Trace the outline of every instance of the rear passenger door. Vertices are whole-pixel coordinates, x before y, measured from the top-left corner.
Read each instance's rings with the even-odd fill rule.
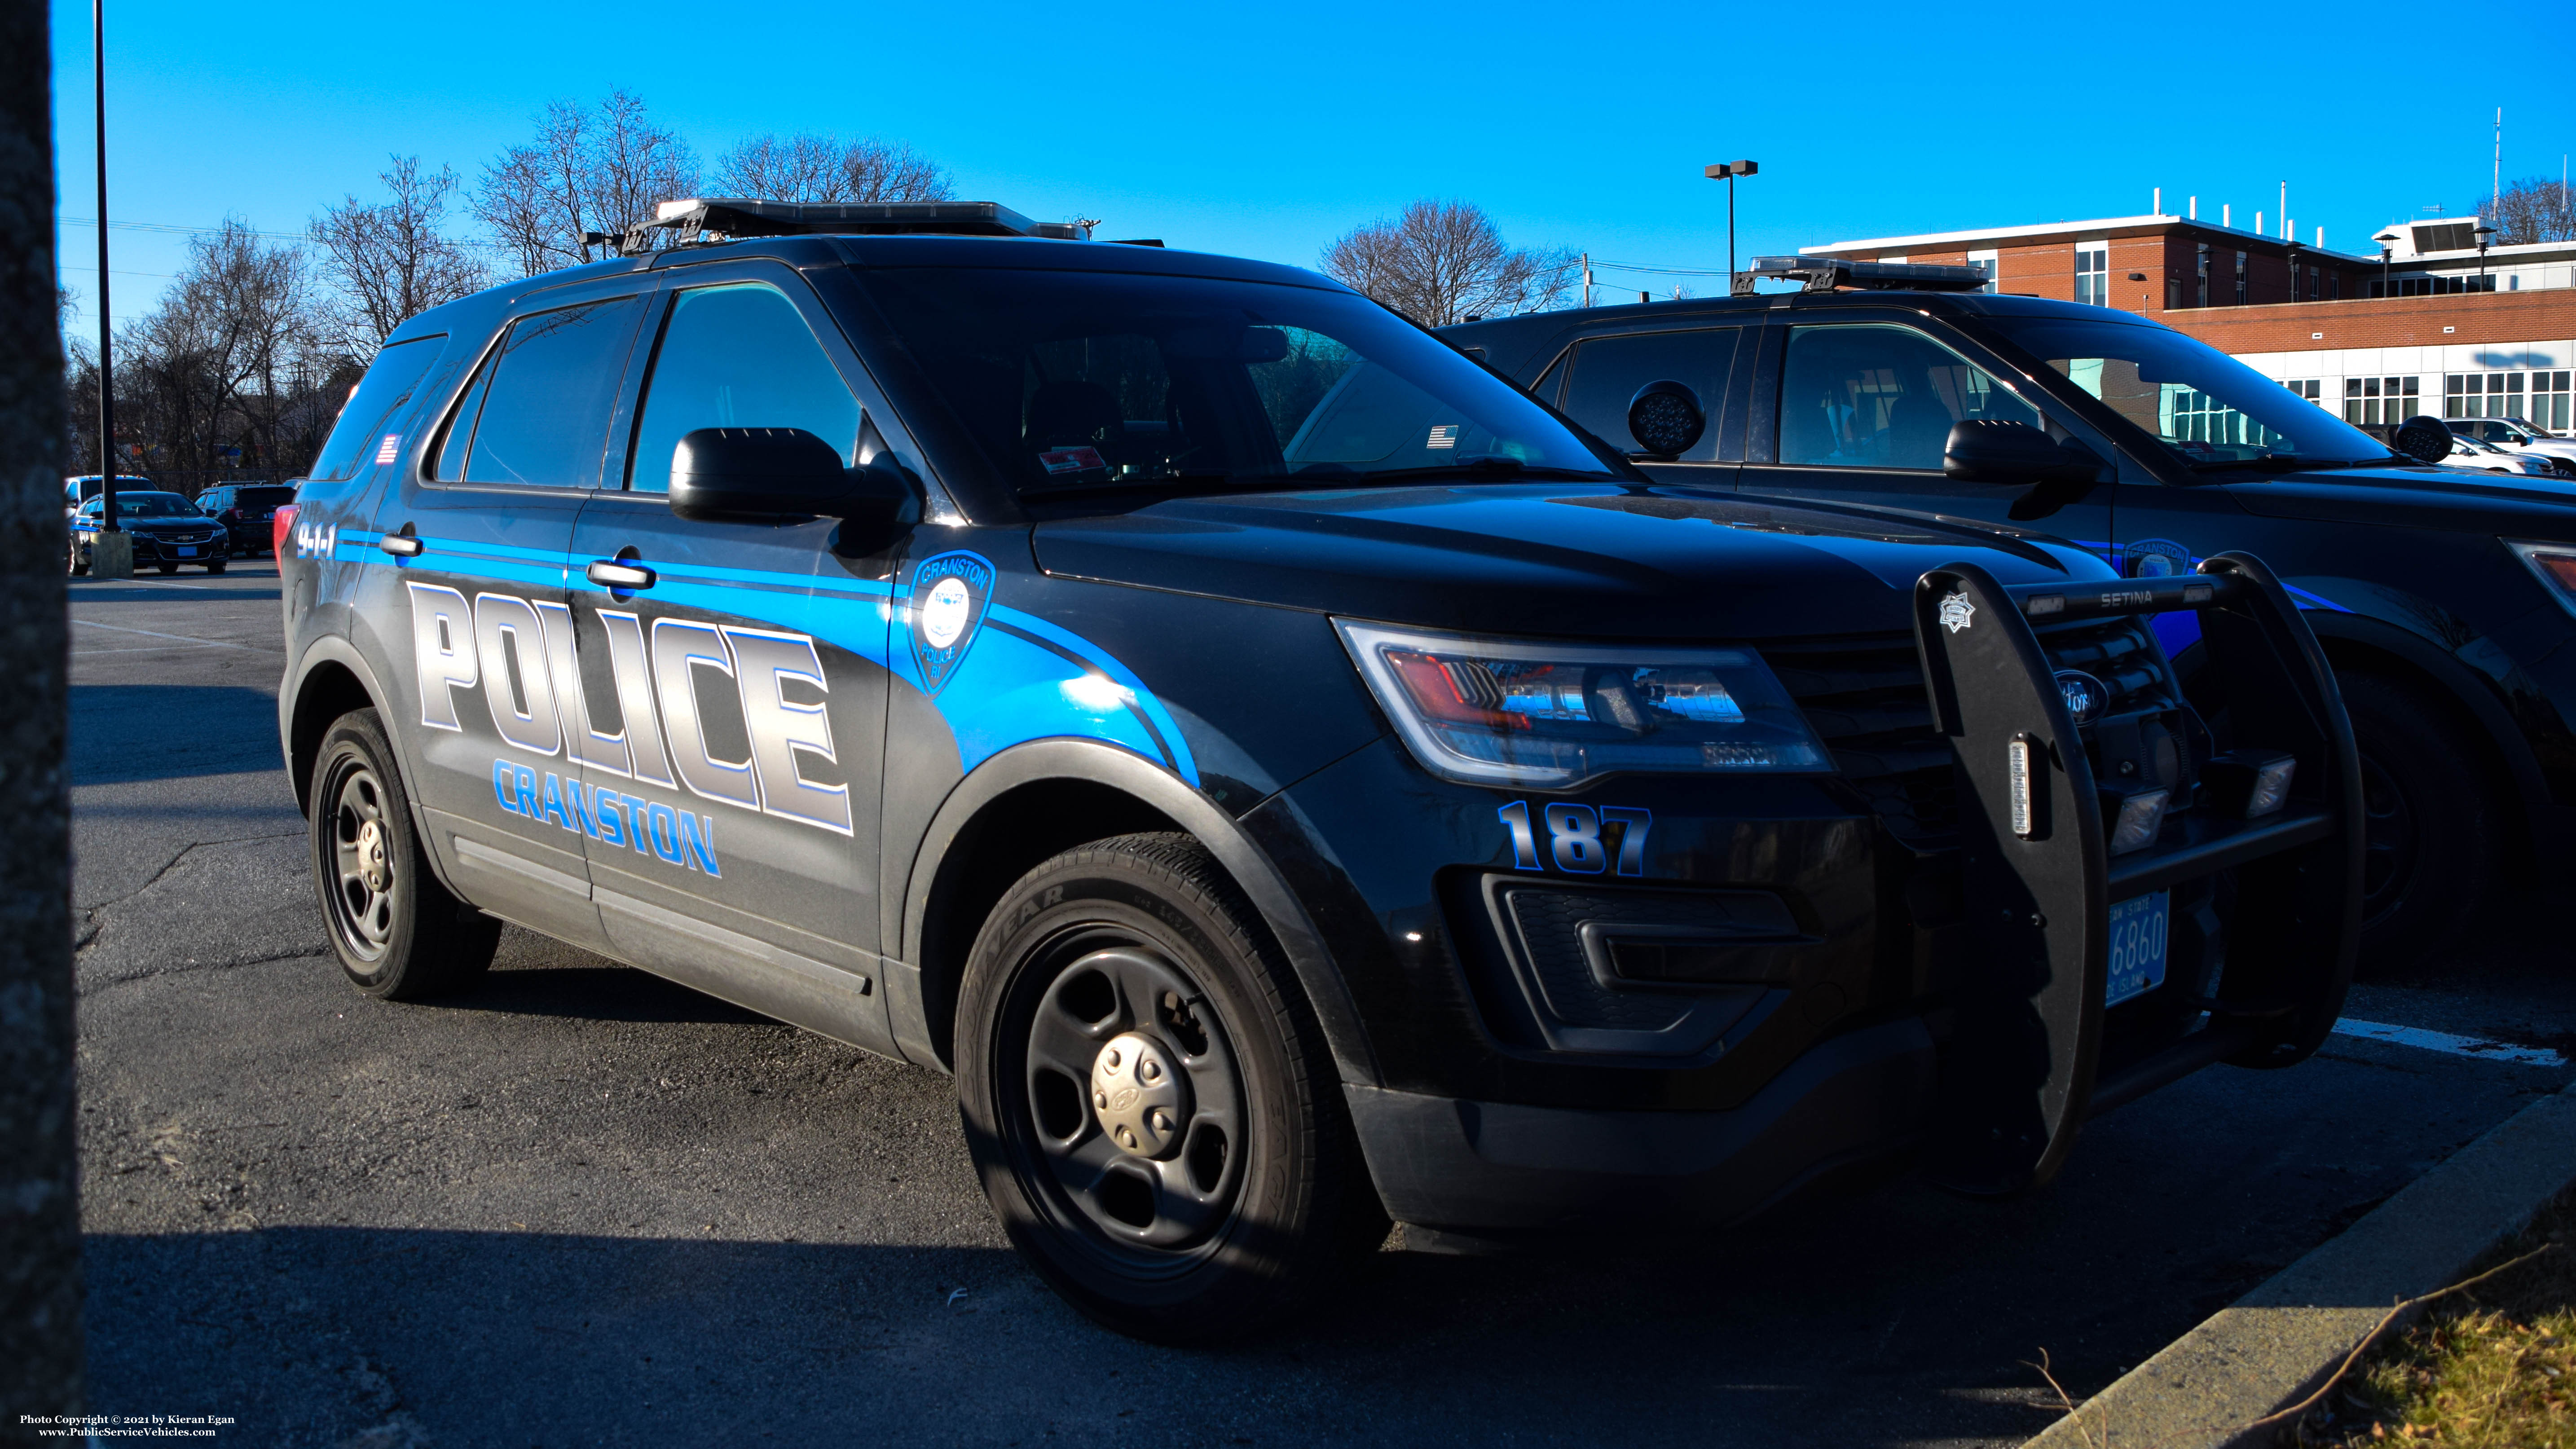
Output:
[[[1737,326],[1603,335],[1581,340],[1561,364],[1568,372],[1560,410],[1621,453],[1641,447],[1628,428],[1628,410],[1642,389],[1657,382],[1678,382],[1688,388],[1707,420],[1701,436],[1670,463],[1641,461],[1639,466],[1660,482],[1725,489],[1733,487],[1737,463],[1741,459],[1742,409],[1727,406],[1739,346],[1745,338],[1758,336],[1758,329]]]
[[[460,892],[481,908],[593,950],[608,946],[591,902],[576,765],[587,716],[567,602],[566,563],[577,515],[599,485],[610,428],[649,286],[629,278],[535,298],[483,350],[441,414],[375,516],[390,571],[389,594],[361,614],[386,624],[382,645],[413,694],[394,721],[432,844]]]
[[[632,421],[622,426],[613,475],[579,520],[570,582],[593,725],[577,742],[593,819],[586,849],[604,926],[618,956],[752,1006],[890,1052],[877,976],[877,808],[886,706],[888,532],[831,519],[680,519],[666,493],[675,446],[688,432],[709,427],[795,427],[826,440],[850,467],[888,449],[865,373],[802,279],[782,264],[744,261],[688,266],[655,304]]]
[[[2039,427],[2062,439],[2070,433],[2037,408],[2038,392],[2017,390],[1950,342],[1909,324],[1887,320],[1780,327],[1770,332],[1756,387],[1740,491],[1895,507],[2056,534],[2100,553],[2110,540],[2110,486],[2098,486],[2077,500],[2016,520],[2011,513],[2027,488],[1949,479],[1941,469],[1951,426],[1964,419],[2000,419]],[[2087,441],[2108,462],[2113,454],[2097,441]]]

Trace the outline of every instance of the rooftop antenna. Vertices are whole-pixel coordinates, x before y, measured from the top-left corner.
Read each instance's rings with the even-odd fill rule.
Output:
[[[2491,185],[2490,218],[2500,209],[2501,135],[2501,107],[2496,109],[2494,136],[2494,157]]]

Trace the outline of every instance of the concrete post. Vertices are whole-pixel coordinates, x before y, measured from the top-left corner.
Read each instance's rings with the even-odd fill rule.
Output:
[[[43,0],[0,0],[0,233],[13,239],[0,253],[0,347],[0,678],[10,682],[11,707],[0,716],[0,886],[0,1444],[66,1443],[37,1437],[37,1419],[80,1413],[84,1399],[67,792],[65,771],[67,667],[61,483],[66,404],[57,316],[48,12]]]

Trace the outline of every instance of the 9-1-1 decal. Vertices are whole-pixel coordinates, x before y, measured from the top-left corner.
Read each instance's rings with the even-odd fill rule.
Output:
[[[1623,876],[1645,875],[1645,849],[1652,822],[1651,812],[1643,808],[1587,805],[1559,801],[1545,805],[1540,817],[1548,836],[1547,854],[1557,870],[1572,874],[1600,874],[1609,869],[1615,849],[1616,873]],[[1517,869],[1544,869],[1528,801],[1514,801],[1499,808],[1498,817],[1509,831]]]

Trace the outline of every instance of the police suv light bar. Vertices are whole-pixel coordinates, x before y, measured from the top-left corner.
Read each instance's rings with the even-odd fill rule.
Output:
[[[660,202],[654,220],[622,234],[589,234],[590,243],[613,245],[622,256],[649,250],[651,230],[667,230],[691,239],[710,232],[727,239],[808,234],[869,235],[928,234],[1003,236],[1090,240],[1089,228],[1078,224],[1036,222],[994,202],[825,203],[772,201],[746,198],[689,198]]]
[[[1734,275],[1731,290],[1734,295],[1753,295],[1756,277],[1803,281],[1808,292],[1847,290],[1894,290],[1944,292],[1974,292],[1982,289],[1990,279],[1981,270],[1966,266],[1854,261],[1827,257],[1778,256],[1754,258],[1748,270]]]

